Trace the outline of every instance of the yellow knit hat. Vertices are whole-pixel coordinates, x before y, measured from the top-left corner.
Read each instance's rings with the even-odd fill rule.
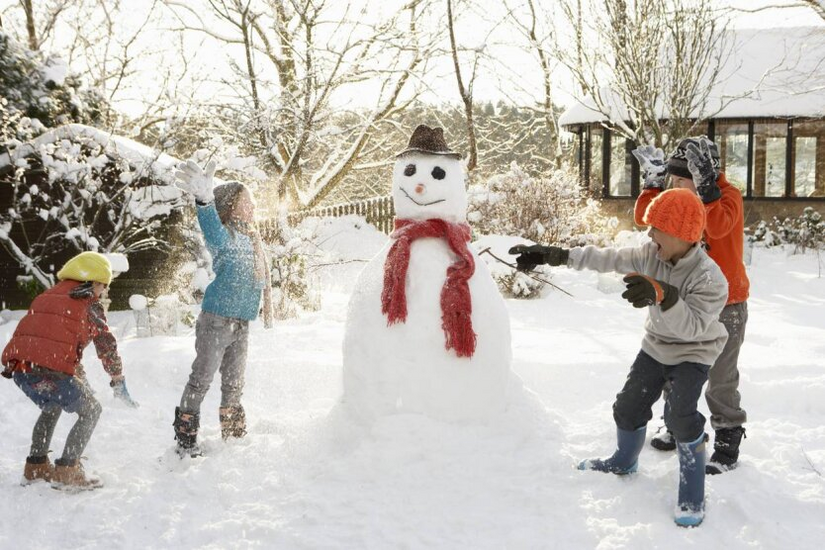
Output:
[[[104,256],[96,252],[87,251],[79,254],[68,261],[57,274],[57,278],[62,281],[68,279],[79,281],[93,281],[109,285],[112,279],[112,269],[109,260]]]

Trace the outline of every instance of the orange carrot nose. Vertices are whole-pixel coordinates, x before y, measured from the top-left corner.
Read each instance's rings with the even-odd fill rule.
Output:
[[[415,188],[415,192],[420,195],[425,193],[426,191],[426,186],[422,183],[418,183]]]

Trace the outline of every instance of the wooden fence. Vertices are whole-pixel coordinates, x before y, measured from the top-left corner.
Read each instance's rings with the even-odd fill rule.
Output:
[[[382,196],[344,204],[339,204],[294,212],[288,215],[288,219],[291,224],[296,224],[308,217],[340,217],[348,215],[358,215],[364,217],[368,223],[374,226],[385,234],[389,234],[393,229],[395,213],[392,196]]]

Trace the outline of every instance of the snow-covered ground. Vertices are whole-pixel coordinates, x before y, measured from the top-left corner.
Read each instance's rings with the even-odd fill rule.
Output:
[[[743,404],[750,416],[739,469],[707,480],[707,519],[699,529],[681,530],[671,520],[676,495],[677,457],[645,447],[637,474],[624,478],[574,470],[577,460],[611,452],[616,437],[610,406],[639,347],[644,314],[619,299],[617,279],[554,268],[553,281],[574,295],[573,299],[557,291],[535,301],[507,301],[513,329],[514,369],[525,387],[514,395],[508,412],[484,425],[440,423],[418,415],[392,415],[369,427],[356,425],[335,406],[341,393],[341,346],[349,288],[361,263],[346,264],[323,273],[323,309],[265,330],[259,323],[253,327],[244,401],[251,426],[245,440],[222,443],[218,426],[219,382],[213,386],[203,406],[202,434],[207,456],[193,461],[173,458],[172,417],[194,356],[194,334],[137,340],[131,313],[114,313],[109,318],[119,338],[131,394],[142,406],[134,411],[115,404],[93,350],[87,350],[86,368],[105,410],[87,451],[87,468],[103,477],[105,488],[76,496],[52,490],[48,485],[18,486],[37,410],[11,382],[0,383],[0,548],[602,548],[820,548],[825,532],[825,279],[817,276],[817,257],[757,248],[749,271],[752,281],[749,323],[741,360]],[[60,421],[52,447],[58,455],[74,415]],[[371,234],[357,240],[362,256],[368,256],[383,239]],[[16,323],[0,324],[0,345],[8,341]],[[351,246],[329,238],[328,246]],[[653,420],[648,438],[659,424]]]

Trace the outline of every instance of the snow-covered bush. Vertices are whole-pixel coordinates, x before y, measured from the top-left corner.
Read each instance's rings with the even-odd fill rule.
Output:
[[[820,213],[812,207],[806,207],[801,215],[795,218],[786,218],[782,220],[775,217],[770,223],[762,221],[753,229],[752,237],[755,242],[761,243],[768,247],[786,244],[794,246],[794,252],[804,252],[808,250],[822,250],[825,246],[825,222]]]
[[[515,258],[507,253],[511,247],[520,244],[534,244],[518,237],[491,235],[482,237],[472,244],[481,258],[486,264],[502,295],[508,298],[526,299],[538,297],[547,285],[545,281],[549,282],[552,276],[551,267],[539,265],[528,275],[502,262],[515,263]]]
[[[105,97],[94,89],[85,87],[79,76],[71,72],[65,61],[56,56],[44,56],[41,52],[31,51],[0,29],[0,97],[7,99],[6,109],[28,121],[15,127],[13,137],[22,141],[29,140],[48,128],[73,122],[96,125],[104,124],[112,111]]]
[[[272,220],[266,226],[265,234],[270,258],[271,281],[273,289],[273,305],[275,318],[280,319],[295,317],[299,309],[314,311],[320,309],[320,293],[308,269],[311,258],[317,254],[317,246],[314,241],[314,235],[299,228],[290,227],[287,221],[286,211],[282,211],[276,221]]]
[[[91,127],[71,125],[50,131],[31,142],[17,145],[0,156],[0,168],[5,170],[4,179],[11,188],[9,205],[0,212],[0,243],[37,282],[41,288],[48,288],[54,281],[53,273],[66,256],[86,250],[127,254],[143,250],[169,251],[170,247],[163,222],[170,213],[181,205],[181,191],[171,184],[170,166],[158,161],[160,154],[127,140],[119,140]]]
[[[491,275],[503,296],[510,298],[524,299],[529,298],[534,298],[540,296],[542,289],[547,285],[538,278],[549,278],[548,269],[544,266],[539,266],[529,275],[507,266],[501,263],[488,263]]]
[[[508,172],[492,177],[485,182],[471,186],[468,192],[468,220],[477,232],[487,235],[492,234],[519,236],[539,243],[572,246],[591,244],[603,245],[609,243],[619,222],[614,218],[608,218],[602,215],[597,201],[588,197],[577,177],[568,169],[561,169],[541,177],[533,177],[513,163]]]

